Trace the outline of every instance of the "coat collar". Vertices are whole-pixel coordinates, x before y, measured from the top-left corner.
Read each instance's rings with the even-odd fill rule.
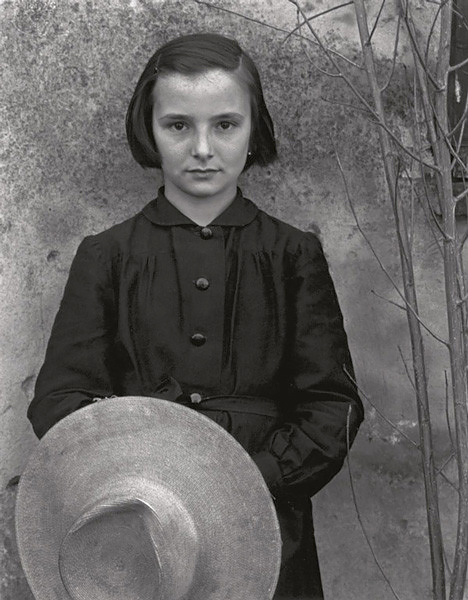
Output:
[[[153,223],[157,225],[167,226],[186,225],[196,225],[193,221],[182,213],[173,205],[168,201],[164,194],[164,187],[160,187],[157,198],[153,200],[142,209],[142,213]],[[209,225],[234,226],[243,226],[248,224],[254,220],[259,210],[251,201],[243,197],[241,190],[237,187],[237,194],[233,202]]]

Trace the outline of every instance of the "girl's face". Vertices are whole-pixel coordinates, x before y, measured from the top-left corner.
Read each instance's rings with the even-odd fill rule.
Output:
[[[153,91],[154,102],[152,123],[154,138],[160,154],[166,194],[169,199],[176,197],[185,201],[226,200],[234,198],[238,179],[245,165],[251,132],[251,114],[249,93],[233,74],[220,68],[200,74],[188,75],[173,73],[159,76]]]

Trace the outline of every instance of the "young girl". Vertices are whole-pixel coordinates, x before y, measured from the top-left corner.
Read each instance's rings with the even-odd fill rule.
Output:
[[[254,164],[267,165],[277,157],[273,125],[264,101],[259,75],[253,62],[235,41],[213,34],[195,34],[174,39],[159,49],[150,59],[139,80],[127,112],[127,136],[133,156],[142,167],[162,169],[164,184],[157,197],[132,218],[99,234],[85,238],[77,250],[28,415],[39,438],[64,416],[102,397],[132,395],[161,397],[188,405],[215,420],[244,446],[261,471],[274,499],[281,528],[283,545],[282,566],[275,598],[323,599],[314,538],[310,498],[338,472],[362,419],[362,407],[355,388],[344,371],[353,372],[342,317],[320,243],[314,234],[303,232],[263,212],[237,188],[240,174]]]

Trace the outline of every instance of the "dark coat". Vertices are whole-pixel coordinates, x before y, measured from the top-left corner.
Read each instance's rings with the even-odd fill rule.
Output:
[[[282,532],[283,558],[276,598],[322,599],[321,583],[313,532],[310,498],[340,470],[347,451],[347,431],[352,442],[362,419],[362,404],[343,367],[353,373],[342,317],[319,239],[265,214],[239,192],[233,203],[207,227],[199,227],[167,201],[161,188],[158,197],[134,217],[99,234],[85,238],[76,253],[28,415],[39,438],[60,419],[94,399],[114,395],[164,396],[176,380],[183,392],[182,401],[195,392],[203,398],[196,407],[227,429],[248,451],[262,473],[275,500]],[[228,405],[209,407],[212,396],[226,396]]]

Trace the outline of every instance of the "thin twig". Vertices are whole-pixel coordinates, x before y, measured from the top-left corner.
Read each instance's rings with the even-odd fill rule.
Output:
[[[435,164],[429,163],[425,161],[420,157],[416,155],[403,145],[401,141],[397,137],[386,124],[381,121],[376,113],[373,112],[373,116],[374,116],[376,120],[372,122],[376,125],[380,126],[386,132],[402,151],[417,162],[430,169],[438,173],[439,169]]]
[[[399,353],[405,369],[407,377],[414,391],[416,392],[416,387],[414,382],[410,374],[410,372],[406,361],[403,354],[402,349],[400,345],[398,345],[398,347]]]
[[[318,72],[330,78],[339,78],[341,74],[337,73],[332,73],[318,66],[310,55],[304,44],[304,40],[309,38],[300,37],[300,41],[303,52],[313,69]],[[299,19],[299,12],[297,12],[297,19],[299,23]]]
[[[457,131],[459,128],[463,127],[465,123],[468,116],[468,93],[467,96],[465,100],[465,107],[463,113],[458,121],[453,128],[453,129],[448,132],[448,134],[450,137],[454,135]]]
[[[410,232],[409,230],[410,238],[410,252],[413,253],[414,243],[414,234],[415,224],[414,226],[415,218],[414,210],[415,198],[415,187],[413,179],[409,178],[410,188]],[[405,172],[407,167],[404,167]]]
[[[354,481],[350,458],[350,421],[352,406],[350,405],[348,410],[347,419],[346,442],[347,440],[347,463],[350,485],[350,487],[357,518],[364,536],[373,558],[381,574],[391,591],[396,600],[401,600],[401,599],[396,592],[378,560],[363,522],[358,505],[356,492],[354,486]]]
[[[373,26],[368,39],[368,43],[370,43],[378,24],[380,17],[386,2],[386,0],[382,0],[380,7]]]
[[[431,38],[435,29],[435,26],[437,22],[442,6],[443,5],[439,5],[433,20],[431,26],[427,39],[425,54],[425,59],[426,65],[428,62],[428,57],[430,48],[430,44]]]
[[[358,384],[356,380],[349,372],[345,366],[343,366],[343,370],[346,375],[349,379],[356,387],[359,393],[371,406],[381,418],[404,438],[412,444],[416,448],[420,450],[419,444],[412,439],[384,414],[373,402],[370,398]]]
[[[453,451],[443,464],[441,467],[436,470],[436,475],[441,476],[457,493],[458,491],[458,487],[447,477],[443,471],[443,470],[450,460],[456,455],[454,451]],[[451,573],[451,571],[449,568],[449,573]]]
[[[425,492],[427,508],[427,514],[433,582],[433,596],[442,600],[445,596],[445,574],[443,554],[443,542],[440,519],[438,491],[433,458],[433,438],[431,429],[430,408],[427,385],[427,374],[424,343],[419,321],[416,317],[418,310],[417,296],[414,279],[414,273],[408,249],[406,225],[404,217],[401,221],[394,193],[397,188],[397,176],[389,137],[382,132],[379,139],[385,172],[385,176],[394,211],[395,225],[398,237],[405,302],[412,310],[406,311],[411,341],[415,378],[420,441]],[[366,10],[364,0],[355,0],[355,9],[363,55],[375,109],[382,122],[386,122],[386,112],[383,105],[382,97],[377,80],[376,66],[372,45],[366,44],[369,37]]]
[[[381,418],[386,422],[405,439],[411,443],[422,455],[422,450],[420,445],[413,440],[406,434],[394,423],[380,411],[378,407],[374,404],[370,398],[357,383],[355,379],[348,371],[346,367],[342,367],[344,372],[350,380],[356,387],[359,393],[370,405]],[[458,491],[457,487],[442,471],[438,474],[456,491]],[[420,399],[416,396],[417,403],[420,403]]]
[[[463,13],[462,13],[458,10],[454,4],[452,4],[452,13],[461,19],[462,23],[460,23],[464,28],[468,30],[468,21]],[[443,1],[440,6],[444,6],[447,2],[447,0],[443,0]]]
[[[441,255],[443,254],[443,250],[434,230],[433,223],[434,223],[441,234],[444,238],[444,233],[438,221],[430,203],[429,197],[429,193],[427,189],[427,185],[423,174],[420,175],[422,180],[426,198],[426,202],[422,201],[421,197],[416,188],[414,188],[415,193],[416,197],[420,204],[423,209],[424,215],[429,226],[435,242]],[[432,220],[428,217],[426,210],[426,203],[429,205],[431,212]],[[408,179],[412,180],[411,174],[410,174],[405,166],[404,171]]]
[[[458,137],[458,140],[456,144],[456,148],[457,154],[459,153],[463,142],[463,139],[468,117],[468,93],[465,100],[465,106],[463,114],[456,126],[455,126],[453,131],[456,131],[460,124],[460,133]],[[453,136],[453,132],[452,132],[447,135],[451,138]]]
[[[284,39],[282,43],[284,44],[286,41],[307,23],[307,21],[311,21],[324,15],[352,4],[354,0],[351,0],[336,6],[330,8],[320,12],[309,17],[301,22],[292,30],[288,34]]]
[[[373,294],[377,297],[391,304],[404,311],[407,310],[405,306],[387,298],[382,295],[381,295],[374,290],[371,290],[372,295]]]
[[[393,191],[390,195],[391,200],[394,206],[394,215],[396,227],[396,231],[401,258],[404,260],[410,271],[413,271],[411,248],[409,247],[409,236],[406,225],[407,225],[407,221],[403,205],[401,205],[401,209],[403,218],[403,224],[401,225],[398,207],[399,203],[399,185],[401,169],[401,163],[399,157],[397,159],[394,182]],[[403,236],[402,233],[402,228],[403,230]]]
[[[454,451],[452,449],[452,451],[442,464],[441,466],[436,469],[436,473],[437,475],[441,473],[442,473],[443,470],[452,459],[456,456]]]
[[[443,472],[440,472],[438,475],[442,477],[458,494],[459,490],[458,486],[453,483]]]
[[[455,447],[453,434],[450,420],[449,407],[449,384],[447,370],[444,370],[445,386],[445,412],[447,427],[449,435],[450,442],[452,451]]]
[[[404,19],[407,26],[407,31],[409,35],[415,55],[416,55],[421,66],[428,78],[430,80],[436,91],[440,91],[441,89],[439,84],[435,78],[429,70],[428,66],[421,55],[421,52],[418,45],[412,19],[410,24],[409,11],[409,7],[408,2],[404,3],[406,0],[400,0],[405,7],[405,11]]]
[[[288,34],[289,30],[274,25],[232,10],[201,0],[192,0],[198,4],[206,6],[210,8],[218,10],[260,25],[267,27],[276,31]],[[356,68],[362,70],[362,67],[351,60],[342,54],[329,48],[329,52]],[[295,32],[294,36],[305,40],[314,45],[319,45],[314,41],[307,37]]]
[[[455,201],[458,203],[460,201],[468,195],[468,186],[465,190],[455,197]]]
[[[468,238],[468,228],[467,228],[460,240],[459,245],[459,251],[461,251],[464,245]]]
[[[457,304],[460,305],[468,301],[468,293],[461,298],[461,299],[457,301]]]
[[[427,326],[425,324],[411,305],[404,296],[390,274],[378,255],[375,250],[367,235],[364,231],[361,226],[348,190],[347,182],[340,159],[332,139],[332,144],[334,148],[335,155],[344,184],[346,196],[359,231],[363,237],[382,270],[385,274],[398,294],[405,304],[404,306],[391,302],[403,310],[409,310],[425,330],[435,339],[448,348],[448,342],[440,338]]]
[[[353,92],[355,96],[368,110],[374,117],[376,119],[375,124],[383,128],[384,130],[397,145],[404,152],[415,160],[422,163],[426,167],[437,172],[438,170],[437,166],[426,162],[406,148],[398,138],[380,118],[376,112],[359,91],[351,80],[343,73],[340,70],[330,51],[326,48],[312,26],[308,21],[306,24],[309,30],[316,40],[322,50],[335,68],[338,74]],[[307,17],[300,6],[297,0],[286,0],[295,6],[305,21]],[[194,0],[198,2],[202,0]]]
[[[320,96],[320,99],[327,103],[347,108],[358,111],[364,113],[368,118],[368,110],[365,108],[349,103],[341,102],[336,100],[332,100],[327,98],[323,96]],[[373,122],[369,118],[368,121]]]
[[[380,90],[382,94],[389,86],[394,74],[396,63],[397,54],[399,41],[399,36],[401,21],[401,16],[402,15],[398,14],[397,26],[396,30],[395,39],[392,58],[392,64],[389,76],[387,82]]]
[[[423,97],[424,111],[426,115],[426,121],[429,129],[431,140],[431,145],[435,158],[436,164],[439,164],[440,153],[438,143],[439,139],[442,139],[446,145],[450,154],[454,157],[452,167],[458,163],[463,170],[467,170],[466,166],[456,150],[450,140],[451,135],[448,130],[448,127],[443,127],[440,121],[438,112],[428,92],[427,86],[422,76],[419,72],[421,69],[425,72],[424,68],[415,60],[415,66],[418,73],[418,78],[421,91]],[[435,134],[434,123],[440,134],[440,138]],[[413,26],[407,21],[407,29]],[[435,91],[442,92],[443,87]],[[437,172],[440,173],[440,168]]]
[[[448,72],[450,73],[455,71],[461,68],[467,64],[468,64],[468,58],[466,58],[466,59],[459,63],[455,65],[449,67]]]

